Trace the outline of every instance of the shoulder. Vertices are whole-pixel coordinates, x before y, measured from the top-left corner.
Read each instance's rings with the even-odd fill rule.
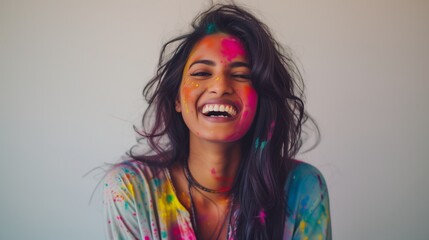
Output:
[[[315,167],[310,164],[306,163],[296,160],[294,160],[286,182],[285,189],[285,193],[287,200],[288,211],[293,211],[293,209],[300,208],[311,210],[317,207],[320,203],[328,200],[328,190],[326,182],[321,172]]]
[[[166,177],[164,169],[160,168],[151,167],[144,163],[132,160],[128,160],[112,166],[107,172],[103,180],[103,201],[107,223],[107,234],[109,239],[140,239],[144,236],[153,236],[153,239],[158,238],[157,232],[152,231],[157,221],[155,210],[155,204],[165,189]]]
[[[144,163],[134,160],[126,160],[120,163],[112,165],[106,173],[105,179],[119,178],[123,180],[130,180],[137,176],[142,176],[145,178],[150,179],[158,177],[162,170],[161,168],[157,168],[151,167]]]
[[[111,166],[109,170],[107,170],[105,177],[106,180],[111,179],[122,180],[126,180],[131,181],[137,178],[143,178],[147,180],[158,178],[162,178],[164,175],[164,169],[162,168],[152,167],[142,162],[134,160],[126,160],[122,162]]]
[[[161,168],[157,168],[151,167],[141,162],[133,160],[127,160],[117,164],[113,165],[107,172],[104,178],[103,185],[104,183],[104,192],[115,197],[117,196],[125,198],[130,197],[135,197],[134,195],[137,189],[141,192],[151,192],[156,191],[161,182],[164,181],[165,177],[164,170]]]

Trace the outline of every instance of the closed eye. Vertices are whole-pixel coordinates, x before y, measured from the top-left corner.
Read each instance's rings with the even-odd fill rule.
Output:
[[[191,73],[190,76],[203,77],[207,76],[211,76],[211,73],[205,72],[194,72],[196,73]]]
[[[239,81],[247,81],[251,79],[251,76],[248,74],[232,74],[231,76],[235,79]]]
[[[250,79],[250,75],[244,74],[234,74],[231,76],[238,78]]]

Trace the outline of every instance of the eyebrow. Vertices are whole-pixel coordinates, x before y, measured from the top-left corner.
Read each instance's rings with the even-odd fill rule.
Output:
[[[198,60],[192,63],[189,67],[190,69],[193,65],[198,64],[203,64],[211,66],[215,66],[216,64],[216,63],[210,60],[206,60],[205,59],[201,60]],[[250,68],[249,64],[244,62],[242,62],[236,61],[238,62],[233,62],[229,64],[229,67],[232,68],[241,67],[245,67]]]
[[[250,67],[248,63],[242,62],[233,62],[230,64],[229,65],[230,68],[241,67],[246,67],[250,69]]]
[[[211,66],[215,66],[215,63],[213,61],[209,60],[198,60],[194,62],[189,66],[190,69],[193,65],[198,64],[205,64]]]

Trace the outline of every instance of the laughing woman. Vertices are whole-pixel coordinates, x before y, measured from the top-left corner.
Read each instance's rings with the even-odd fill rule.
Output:
[[[293,159],[301,147],[301,127],[307,119],[299,86],[301,79],[290,59],[284,54],[279,44],[274,40],[267,27],[250,13],[234,5],[217,5],[197,16],[193,23],[193,31],[166,43],[162,49],[157,73],[144,89],[144,94],[149,104],[143,118],[143,129],[139,131],[149,150],[143,154],[137,154],[132,148],[129,153],[130,159],[114,166],[106,175],[104,187],[104,201],[106,212],[107,235],[109,239],[325,239],[331,239],[331,233],[328,191],[323,176],[313,166]],[[175,49],[168,55],[167,50],[173,44]]]

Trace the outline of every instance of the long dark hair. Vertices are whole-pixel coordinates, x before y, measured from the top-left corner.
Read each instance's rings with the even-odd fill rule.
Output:
[[[140,142],[145,141],[148,151],[137,154],[132,147],[128,156],[152,166],[167,167],[178,161],[186,163],[189,153],[189,131],[180,114],[175,111],[175,102],[181,82],[183,70],[188,57],[194,45],[206,35],[219,32],[227,33],[240,39],[247,51],[247,55],[251,68],[251,78],[259,99],[257,112],[251,127],[242,140],[244,151],[232,190],[239,207],[237,218],[235,237],[239,239],[281,239],[283,232],[286,212],[284,187],[293,157],[297,154],[301,146],[301,127],[308,117],[304,110],[303,95],[303,82],[296,66],[278,42],[274,39],[266,25],[261,22],[249,12],[235,5],[216,5],[198,15],[192,23],[193,30],[189,33],[175,38],[163,45],[156,74],[145,87],[143,93],[149,105],[143,116],[142,129],[135,129],[141,136]]]

